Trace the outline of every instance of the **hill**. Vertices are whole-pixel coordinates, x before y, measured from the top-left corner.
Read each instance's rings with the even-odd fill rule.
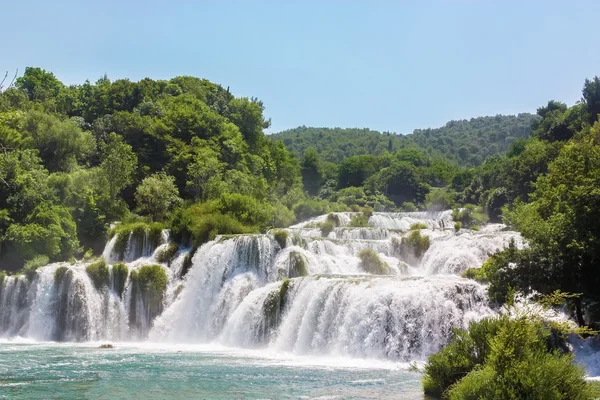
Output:
[[[511,143],[518,138],[530,136],[532,121],[539,119],[536,115],[523,113],[516,116],[510,115],[501,115],[449,121],[445,126],[438,128],[417,129],[412,134],[406,135],[355,128],[316,128],[303,126],[273,134],[269,137],[276,140],[282,140],[288,150],[300,157],[308,147],[314,147],[325,161],[337,163],[348,157],[366,154],[379,155],[385,151],[392,152],[401,148],[418,146],[431,156],[441,155],[462,165],[480,165],[487,156],[505,153]]]

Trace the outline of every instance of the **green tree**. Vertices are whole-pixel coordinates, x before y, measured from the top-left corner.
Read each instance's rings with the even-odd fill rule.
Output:
[[[103,170],[108,183],[109,194],[111,199],[114,200],[120,191],[125,187],[129,185],[133,182],[133,177],[137,164],[137,157],[132,150],[131,146],[124,142],[123,138],[119,135],[113,132],[108,135],[106,143],[101,144],[102,160],[100,166]]]
[[[301,166],[301,173],[305,191],[310,195],[314,196],[318,194],[322,183],[322,172],[320,156],[314,148],[308,148],[304,154]]]
[[[30,100],[35,101],[43,101],[52,97],[56,97],[64,86],[52,73],[38,67],[26,67],[25,71],[22,77],[17,78],[15,85],[18,88],[24,91],[28,95]]]
[[[139,208],[142,212],[150,215],[155,221],[159,221],[163,220],[169,210],[181,202],[177,188],[174,182],[174,178],[162,172],[151,175],[144,179],[136,189],[135,198]]]

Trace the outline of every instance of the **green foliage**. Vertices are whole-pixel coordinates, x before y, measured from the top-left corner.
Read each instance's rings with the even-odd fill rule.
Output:
[[[155,222],[151,223],[141,222],[133,222],[131,223],[122,223],[115,226],[110,233],[110,236],[116,236],[116,241],[114,247],[115,252],[116,252],[122,256],[126,249],[130,239],[143,241],[145,237],[151,242],[153,247],[157,247],[160,243],[162,231],[166,226],[161,223]]]
[[[339,216],[336,214],[331,213],[327,215],[326,221],[333,223],[335,227],[337,227],[341,226],[341,222]]]
[[[481,367],[473,370],[461,380],[452,386],[448,392],[449,399],[551,399],[591,399],[591,391],[585,380],[585,374],[582,368],[574,363],[572,355],[564,355],[547,347],[549,330],[544,328],[542,322],[531,322],[523,317],[504,324],[495,335],[489,338],[490,351]]]
[[[162,296],[165,291],[168,279],[165,270],[159,265],[147,265],[141,267],[137,270],[131,272],[131,279],[135,281],[144,290],[153,295]]]
[[[324,237],[328,237],[330,233],[334,230],[335,226],[336,225],[332,222],[330,221],[326,221],[319,224],[320,231],[322,236]]]
[[[348,226],[351,227],[370,227],[368,214],[363,212],[364,213],[360,213],[353,216]]]
[[[460,222],[462,227],[478,230],[478,226],[487,222],[488,218],[486,214],[482,212],[474,206],[470,204],[466,204],[462,209],[456,208],[453,210],[452,217],[455,222]],[[477,227],[477,229],[473,228]]]
[[[122,136],[112,132],[107,137],[107,141],[101,145],[102,160],[100,166],[108,183],[108,191],[111,199],[115,199],[118,193],[124,188],[133,182],[133,177],[137,163],[137,157],[133,151],[131,146],[125,142]]]
[[[564,355],[557,350],[553,334],[541,321],[534,317],[524,317],[510,318],[506,316],[501,316],[470,323],[468,330],[455,330],[453,340],[438,353],[431,355],[425,367],[423,383],[425,393],[433,396],[451,399],[520,399],[524,398],[539,399],[590,399],[582,368],[574,364],[572,355]]]
[[[136,189],[135,197],[140,211],[149,215],[156,221],[164,220],[167,212],[182,201],[181,199],[173,177],[165,174],[163,171],[152,175],[144,179]]]
[[[460,221],[456,221],[454,224],[454,228],[456,232],[460,231],[462,228],[462,223]]]
[[[67,273],[70,270],[65,266],[60,266],[55,270],[54,277],[54,281],[55,285],[59,285],[62,281],[64,277]]]
[[[470,268],[464,271],[461,275],[463,278],[472,279],[478,281],[483,282],[487,281],[486,268],[482,267],[480,268]]]
[[[26,275],[31,282],[35,276],[37,269],[46,265],[49,263],[49,258],[44,255],[38,255],[25,262],[24,266],[22,270],[23,274]]]
[[[284,230],[276,230],[272,232],[275,240],[279,245],[282,249],[286,247],[288,236],[289,236],[288,231]]]
[[[156,256],[157,261],[161,263],[166,263],[170,264],[173,260],[175,256],[179,249],[179,246],[175,243],[169,243],[167,247],[164,249],[158,252]]]
[[[290,268],[289,266],[288,277],[290,278],[306,276],[308,275],[307,265],[307,261],[305,257],[300,253],[296,251],[291,251],[289,254],[289,262]]]
[[[452,208],[454,204],[455,193],[450,190],[437,188],[434,189],[425,196],[425,206],[428,210],[433,211],[438,211],[447,210]]]
[[[421,234],[420,230],[412,230],[409,235],[404,237],[399,242],[395,237],[393,240],[394,252],[402,258],[402,259],[407,260],[419,259],[427,251],[430,246],[430,237]]]
[[[113,288],[120,297],[122,296],[125,286],[126,282],[129,272],[128,267],[123,263],[119,262],[112,265],[112,271],[111,271],[113,278]]]
[[[377,275],[386,275],[390,273],[389,267],[386,263],[381,260],[375,251],[369,249],[365,249],[358,252],[358,257],[360,260],[360,267],[366,272]]]
[[[98,289],[108,285],[110,276],[110,273],[105,261],[103,259],[99,261],[86,266],[86,272],[94,284]]]
[[[429,229],[428,228],[428,226],[426,224],[422,223],[415,223],[411,225],[409,229],[412,231],[413,230]]]

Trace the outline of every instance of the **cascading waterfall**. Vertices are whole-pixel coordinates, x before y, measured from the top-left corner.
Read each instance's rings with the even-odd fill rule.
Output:
[[[288,239],[284,247],[270,234],[221,236],[197,249],[191,259],[191,269],[183,276],[190,249],[179,248],[167,263],[158,255],[170,245],[168,231],[163,231],[159,244],[145,236],[130,234],[126,248],[118,248],[116,236],[107,243],[103,256],[108,265],[107,282],[99,283],[87,270],[90,262],[56,263],[40,268],[33,277],[7,276],[0,282],[0,336],[62,341],[139,340],[179,343],[211,343],[248,348],[265,348],[288,353],[381,358],[404,361],[422,359],[444,345],[450,337],[453,328],[466,326],[469,321],[491,313],[483,285],[459,277],[465,269],[480,267],[487,257],[513,240],[522,245],[519,233],[502,230],[503,226],[491,225],[478,232],[464,230],[454,232],[450,210],[436,213],[374,213],[369,219],[370,227],[349,227],[356,213],[335,213],[340,224],[324,238],[317,225],[328,218],[321,216],[287,229]],[[428,226],[420,233],[430,237],[431,245],[421,257],[404,259],[396,248],[415,222]],[[358,256],[364,249],[374,252],[385,267],[385,275],[372,275]],[[148,265],[156,265],[166,276],[167,284],[158,291],[145,280]]]

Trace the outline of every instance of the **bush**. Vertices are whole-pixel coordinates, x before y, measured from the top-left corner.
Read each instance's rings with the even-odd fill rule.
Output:
[[[279,245],[282,249],[286,247],[287,241],[289,235],[287,231],[283,230],[274,230],[273,235],[275,240]]]
[[[54,277],[54,281],[55,285],[59,285],[69,270],[68,268],[64,266],[60,266],[55,270]]]
[[[50,259],[44,255],[38,255],[25,262],[24,266],[22,271],[24,275],[26,275],[31,282],[35,276],[37,269],[48,264]]]
[[[0,288],[1,288],[5,279],[7,275],[5,271],[0,271]]]
[[[381,260],[375,251],[368,249],[366,249],[359,252],[358,255],[360,259],[360,267],[365,271],[371,274],[382,275],[386,275],[390,273],[389,267],[386,263]]]
[[[460,222],[462,227],[470,228],[476,226],[484,224],[488,221],[488,216],[478,208],[471,204],[467,204],[461,209],[455,208],[452,213],[453,221]]]
[[[462,223],[458,221],[456,223],[455,221],[454,228],[456,232],[460,231],[461,228],[462,230]]]
[[[483,282],[487,281],[487,277],[485,271],[486,270],[483,267],[479,268],[470,268],[464,271],[461,276],[464,278],[471,279],[478,281]]]
[[[327,221],[319,224],[319,225],[322,237],[327,237],[334,229],[335,225],[331,222]]]
[[[294,212],[296,216],[296,221],[303,221],[315,216],[321,215],[327,213],[329,210],[329,203],[326,201],[308,199],[302,201],[294,207]]]
[[[123,293],[128,274],[128,267],[123,263],[117,263],[112,266],[113,286],[113,290],[121,297]]]
[[[414,212],[418,210],[418,209],[414,203],[410,202],[405,202],[401,205],[400,209],[405,212]]]
[[[423,386],[426,394],[447,399],[587,399],[588,393],[582,370],[572,362],[572,356],[559,353],[556,349],[556,341],[552,340],[552,333],[541,321],[524,317],[512,318],[501,316],[470,323],[468,330],[456,330],[450,343],[439,352],[430,356],[425,367]]]
[[[109,282],[109,270],[107,266],[105,261],[103,259],[89,265],[85,268],[86,272],[92,281],[95,287],[99,289],[104,286],[107,286]]]
[[[361,209],[359,205],[357,204],[353,204],[349,206],[350,211],[355,212],[360,212],[360,208]]]
[[[333,223],[335,227],[339,227],[341,224],[341,222],[339,216],[336,214],[331,213],[329,214],[328,215],[326,221]]]
[[[179,249],[178,245],[174,243],[169,243],[169,245],[164,249],[158,252],[156,258],[158,262],[162,263],[166,263],[170,264],[176,255]]]
[[[168,279],[166,272],[160,265],[147,265],[135,270],[130,273],[130,279],[132,283],[132,290],[130,310],[131,309],[130,320],[136,321],[137,317],[137,293],[139,293],[144,301],[145,311],[148,318],[152,319],[163,311],[163,305],[164,293],[167,285]]]
[[[349,224],[350,227],[370,227],[369,220],[369,216],[365,213],[361,213],[353,216]]]
[[[414,230],[407,236],[402,238],[399,243],[397,239],[392,241],[394,247],[395,253],[406,260],[413,258],[419,258],[430,248],[430,238],[425,235],[421,235],[420,230]]]
[[[472,371],[449,389],[448,395],[449,399],[474,399],[545,399],[592,399],[591,388],[586,382],[584,370],[574,363],[574,356],[565,355],[547,347],[549,331],[541,322],[533,322],[521,317],[503,325],[494,337],[490,338],[490,352],[482,367]]]
[[[179,243],[191,243],[194,248],[214,239],[219,234],[233,234],[256,233],[259,231],[258,227],[245,225],[234,216],[230,214],[223,214],[220,208],[219,202],[214,200],[203,203],[197,203],[185,208],[180,209],[174,213],[171,223],[173,236]],[[248,216],[246,220],[252,219]]]
[[[455,193],[446,189],[437,188],[432,190],[425,196],[425,206],[428,210],[433,211],[439,211],[451,209],[454,203]]]
[[[140,222],[134,222],[132,223],[126,223],[118,224],[111,230],[110,235],[112,237],[116,234],[117,238],[114,246],[114,250],[121,258],[126,250],[129,242],[130,236],[133,237],[143,239],[145,236],[151,242],[153,247],[160,245],[162,231],[166,226],[157,222],[152,223]]]
[[[411,225],[410,228],[411,231],[414,230],[428,229],[428,227],[426,224],[422,223],[415,223]]]

